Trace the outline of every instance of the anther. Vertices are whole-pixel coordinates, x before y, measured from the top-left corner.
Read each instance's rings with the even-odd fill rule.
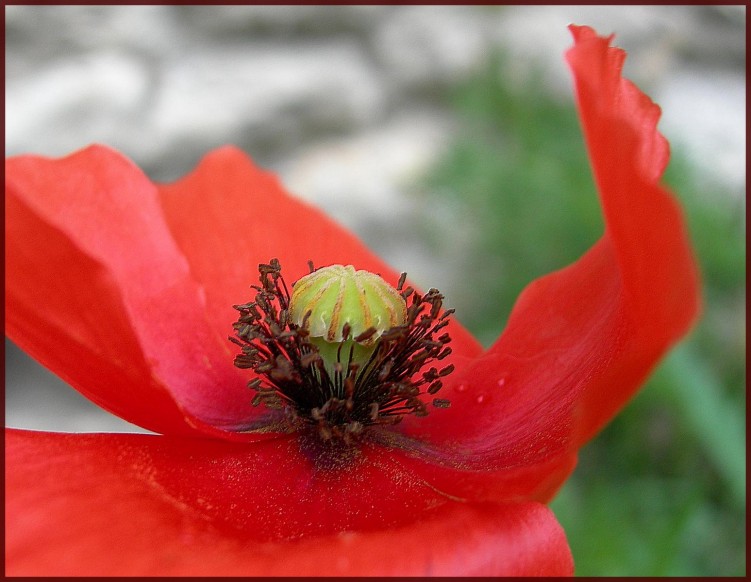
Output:
[[[309,262],[310,273],[296,282],[291,296],[282,275],[280,263],[273,258],[269,263],[259,265],[260,285],[251,286],[257,293],[254,301],[234,306],[241,314],[234,326],[236,337],[229,338],[242,349],[235,359],[235,366],[253,371],[258,375],[247,383],[255,393],[250,404],[257,406],[262,403],[271,410],[283,410],[285,418],[295,426],[306,423],[313,426],[322,440],[340,439],[349,444],[370,425],[394,425],[406,414],[425,416],[429,412],[422,395],[435,395],[442,387],[442,378],[454,371],[451,364],[439,369],[433,365],[421,373],[422,367],[451,354],[449,334],[436,334],[448,324],[447,317],[453,310],[442,311],[443,296],[435,288],[422,295],[405,286],[406,274],[402,274],[395,289],[377,275],[348,266],[336,265],[317,269]],[[447,399],[432,398],[433,407],[446,408],[450,404]]]

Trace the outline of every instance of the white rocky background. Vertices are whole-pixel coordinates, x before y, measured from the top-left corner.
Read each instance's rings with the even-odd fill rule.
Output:
[[[438,287],[449,297],[459,283],[452,274],[462,252],[460,243],[451,257],[440,257],[409,234],[410,215],[422,210],[407,194],[410,184],[421,177],[450,141],[456,122],[438,99],[448,88],[477,72],[493,50],[500,49],[513,56],[514,68],[508,83],[522,83],[532,67],[543,67],[551,92],[572,101],[570,76],[562,54],[571,43],[568,23],[589,24],[603,34],[616,33],[616,43],[629,51],[625,72],[663,107],[662,131],[693,158],[697,167],[741,197],[745,196],[745,6],[6,6],[6,156],[28,153],[61,156],[97,141],[124,152],[157,181],[171,181],[189,172],[206,151],[229,142],[238,145],[262,165],[277,172],[291,192],[320,206],[357,233],[395,268],[408,271],[417,284]],[[33,362],[6,340],[6,425],[59,431],[135,431],[139,429],[97,409]]]

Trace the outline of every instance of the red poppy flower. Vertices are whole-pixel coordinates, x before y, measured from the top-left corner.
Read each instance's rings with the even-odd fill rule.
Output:
[[[172,185],[154,185],[127,159],[106,147],[91,147],[62,159],[22,156],[6,161],[6,331],[21,347],[93,401],[114,414],[160,434],[59,434],[7,429],[6,561],[9,575],[137,575],[370,574],[431,575],[571,574],[574,566],[563,531],[545,504],[575,467],[577,450],[623,406],[666,350],[686,332],[698,310],[697,276],[679,207],[659,181],[669,157],[668,144],[656,129],[660,109],[620,74],[625,54],[587,27],[572,27],[576,45],[566,54],[574,74],[580,114],[606,221],[605,235],[575,264],[531,283],[520,296],[503,334],[487,352],[456,322],[450,323],[455,371],[442,380],[450,407],[379,430],[379,437],[327,450],[305,433],[273,431],[264,407],[250,407],[249,372],[232,365],[238,348],[227,340],[237,315],[232,306],[246,301],[259,264],[278,256],[291,282],[307,273],[307,264],[352,264],[396,283],[398,275],[325,214],[287,195],[274,177],[258,169],[239,151],[228,146],[208,154],[193,173]]]

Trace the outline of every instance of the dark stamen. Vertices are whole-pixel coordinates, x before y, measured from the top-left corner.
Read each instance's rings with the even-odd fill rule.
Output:
[[[422,296],[409,287],[403,289],[407,274],[400,277],[397,289],[408,303],[406,324],[386,330],[381,334],[370,357],[363,363],[353,363],[354,343],[344,350],[344,342],[339,344],[333,370],[328,370],[315,344],[311,342],[308,326],[309,311],[298,326],[289,320],[290,294],[282,276],[280,262],[273,258],[269,263],[259,265],[260,286],[251,286],[257,293],[254,301],[233,307],[241,314],[234,326],[236,336],[229,339],[242,349],[235,359],[235,366],[252,370],[258,375],[247,384],[255,393],[251,403],[255,407],[262,403],[272,410],[284,409],[290,422],[314,425],[323,441],[338,437],[348,443],[370,425],[396,424],[404,414],[428,415],[428,408],[419,396],[436,394],[442,387],[441,379],[454,371],[452,363],[439,369],[433,366],[421,372],[431,362],[445,358],[451,353],[449,334],[436,334],[448,324],[447,318],[454,310],[441,311],[443,296],[433,288]],[[374,328],[369,328],[352,339],[357,343],[369,341],[378,331]],[[437,408],[448,408],[449,400],[434,398],[431,404]],[[351,327],[344,325],[343,340],[349,339]],[[308,266],[314,271],[312,260]]]

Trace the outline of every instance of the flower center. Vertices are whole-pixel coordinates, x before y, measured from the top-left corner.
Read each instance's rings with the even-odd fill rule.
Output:
[[[421,397],[426,394],[433,396],[441,389],[443,377],[452,372],[453,364],[439,369],[428,365],[434,360],[442,360],[451,353],[449,333],[437,334],[446,326],[452,310],[441,311],[443,296],[433,288],[422,296],[409,287],[403,289],[406,273],[402,275],[395,290],[379,276],[350,266],[334,265],[317,269],[295,282],[291,296],[282,276],[279,261],[273,258],[269,264],[259,264],[261,286],[252,286],[256,291],[255,301],[234,307],[241,313],[234,326],[237,337],[229,338],[243,349],[235,358],[235,366],[253,370],[256,375],[247,385],[256,392],[251,402],[255,406],[264,403],[268,408],[282,410],[293,426],[314,425],[323,440],[342,439],[348,443],[368,426],[398,423],[404,414],[427,415],[429,409]],[[444,408],[450,405],[448,400],[432,398],[433,407]]]

